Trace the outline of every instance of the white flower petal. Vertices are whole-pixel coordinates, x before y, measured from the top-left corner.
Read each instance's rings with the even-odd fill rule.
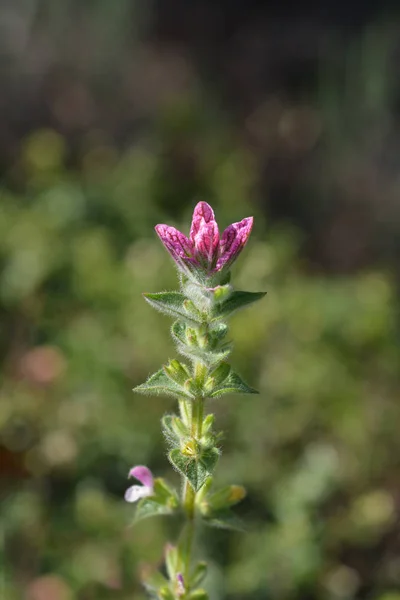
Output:
[[[152,488],[146,486],[134,485],[126,490],[125,495],[125,500],[132,503],[137,501],[142,498],[152,495]]]

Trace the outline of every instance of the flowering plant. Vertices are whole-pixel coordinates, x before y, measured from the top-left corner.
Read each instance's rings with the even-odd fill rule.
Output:
[[[179,352],[191,362],[186,364],[175,359],[171,360],[144,383],[136,387],[135,391],[146,394],[167,394],[178,398],[179,414],[165,415],[162,421],[163,432],[170,447],[168,458],[183,480],[181,495],[161,478],[155,478],[146,466],[136,466],[128,472],[143,485],[131,485],[124,497],[129,502],[138,502],[135,521],[155,515],[182,512],[185,516],[185,523],[177,545],[166,545],[165,560],[167,577],[158,572],[147,578],[144,584],[151,595],[162,600],[207,600],[208,594],[198,587],[207,572],[204,561],[192,566],[192,548],[196,522],[200,520],[211,526],[233,528],[237,526],[237,520],[231,508],[245,496],[245,490],[242,486],[232,485],[215,490],[212,476],[220,455],[219,436],[213,429],[214,418],[212,414],[204,415],[204,399],[212,399],[234,392],[251,394],[258,393],[246,384],[227,362],[232,346],[226,339],[228,328],[224,320],[235,311],[262,298],[265,292],[235,291],[230,284],[230,268],[246,244],[252,230],[253,218],[249,217],[231,225],[220,235],[212,208],[203,201],[195,206],[189,238],[173,227],[162,224],[154,228],[177,266],[180,282],[180,291],[149,293],[144,294],[145,300],[156,309],[176,318],[170,330]]]

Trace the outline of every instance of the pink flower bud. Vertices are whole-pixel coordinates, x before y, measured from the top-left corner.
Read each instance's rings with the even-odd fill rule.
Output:
[[[157,234],[177,265],[183,272],[195,274],[200,273],[209,277],[222,270],[230,267],[245,245],[249,237],[252,228],[253,218],[249,217],[231,225],[226,229],[220,239],[218,226],[215,220],[213,209],[206,202],[202,201],[197,204],[194,210],[189,238],[173,227],[162,224],[155,226]]]

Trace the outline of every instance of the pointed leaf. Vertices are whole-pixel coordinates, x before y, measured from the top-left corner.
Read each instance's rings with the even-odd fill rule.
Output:
[[[166,515],[171,515],[174,511],[171,507],[163,505],[156,501],[151,497],[147,497],[140,500],[137,506],[134,519],[134,523],[153,516]]]
[[[147,574],[142,577],[142,582],[147,592],[152,593],[158,592],[160,588],[168,584],[168,580],[158,571],[152,571],[151,573]]]
[[[216,303],[214,310],[214,318],[223,318],[244,307],[262,298],[266,295],[266,292],[254,292],[238,291],[234,291],[227,299],[222,302]]]
[[[244,532],[245,528],[243,523],[230,509],[224,510],[216,511],[202,520],[205,524],[212,527]]]
[[[160,312],[171,315],[177,318],[182,318],[185,322],[197,325],[202,321],[192,312],[188,312],[186,307],[188,304],[187,298],[182,293],[173,291],[171,292],[147,293],[143,294],[146,301]]]
[[[162,368],[158,371],[150,376],[146,382],[132,389],[133,391],[145,394],[163,394],[183,397],[187,399],[192,399],[193,397],[188,391],[171,380],[166,374]]]
[[[219,457],[219,452],[215,447],[206,451],[199,457],[184,456],[179,449],[173,449],[169,454],[169,459],[172,464],[189,482],[193,489],[197,492],[203,485],[208,477],[212,472],[215,467]]]
[[[229,375],[225,381],[219,386],[209,393],[209,397],[212,398],[218,397],[230,393],[237,393],[258,394],[259,392],[253,388],[249,387],[241,378],[238,374],[233,371],[231,371]]]

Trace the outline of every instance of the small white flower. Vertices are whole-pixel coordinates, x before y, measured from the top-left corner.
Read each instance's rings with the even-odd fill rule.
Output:
[[[153,476],[150,470],[145,466],[138,465],[132,468],[129,472],[128,477],[133,477],[137,479],[142,485],[134,485],[128,488],[125,493],[125,500],[131,503],[135,502],[142,498],[144,498],[153,495],[153,489],[154,481]]]

